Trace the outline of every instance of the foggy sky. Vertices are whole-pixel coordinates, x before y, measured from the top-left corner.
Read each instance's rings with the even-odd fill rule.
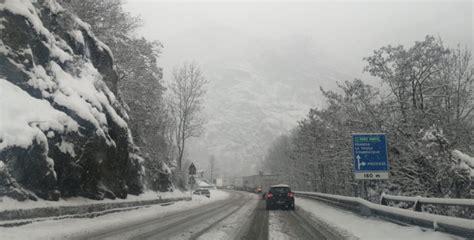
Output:
[[[249,117],[241,117],[236,112],[254,107],[249,103],[239,104],[239,99],[225,103],[225,97],[242,96],[243,87],[256,88],[262,85],[248,83],[249,79],[277,79],[271,72],[275,69],[298,73],[312,66],[323,73],[313,81],[295,81],[292,91],[296,94],[280,94],[281,90],[291,86],[291,73],[284,77],[290,79],[279,90],[259,91],[251,93],[259,96],[257,106],[264,109],[251,109],[267,119],[278,118],[279,123],[271,127],[277,132],[283,132],[296,125],[311,107],[321,107],[325,102],[306,89],[332,88],[334,84],[329,76],[334,76],[342,81],[358,77],[380,87],[379,81],[361,72],[365,64],[361,59],[370,55],[373,50],[389,44],[411,46],[416,41],[422,41],[427,34],[441,37],[447,46],[459,44],[473,49],[473,5],[471,1],[417,2],[400,1],[396,2],[373,1],[365,2],[352,1],[276,2],[266,1],[257,3],[249,2],[211,2],[199,1],[189,2],[181,1],[169,2],[161,1],[127,0],[125,10],[142,17],[144,25],[137,34],[162,43],[164,47],[158,64],[164,68],[164,80],[169,82],[169,74],[174,67],[187,60],[194,60],[200,64],[211,83],[205,108],[205,114],[210,120],[209,128],[222,128],[222,134],[210,131],[191,145],[188,154],[203,166],[211,153],[219,159],[227,159],[224,165],[229,165],[235,172],[238,165],[234,162],[242,160],[254,174],[269,142],[260,141],[259,145],[249,139],[248,147],[241,143],[246,135],[254,134],[258,137],[278,135],[263,132],[257,123],[254,128],[235,124],[249,119]],[[252,75],[236,88],[232,88],[239,77],[229,82],[215,83],[222,80],[223,68],[246,69]],[[254,64],[263,56],[266,69],[253,74],[260,66],[244,66]],[[280,100],[284,109],[289,109],[295,113],[291,116],[277,113]],[[285,54],[291,53],[293,48],[298,53],[285,61]],[[305,65],[312,57],[317,58],[314,63]],[[250,157],[248,152],[256,152],[256,148],[260,153]],[[300,94],[306,94],[304,100],[297,99]],[[240,128],[232,132],[225,131],[231,128]],[[274,56],[281,58],[272,62]],[[215,141],[222,142],[224,146],[220,146]],[[309,70],[307,75],[316,73]],[[266,112],[265,108],[273,108]]]
[[[423,39],[426,34],[439,36],[449,45],[461,44],[473,47],[473,1],[420,1],[413,3],[405,1],[348,1],[276,2],[266,1],[255,3],[245,1],[241,2],[225,1],[217,2],[195,1],[166,1],[126,0],[125,9],[143,18],[145,24],[138,33],[149,39],[161,41],[164,46],[161,63],[165,68],[165,75],[169,72],[167,67],[173,66],[184,60],[193,59],[204,64],[209,61],[220,62],[220,58],[240,54],[250,45],[265,42],[277,42],[287,38],[310,38],[322,51],[340,64],[350,68],[349,73],[359,74],[363,65],[362,58],[369,55],[373,49],[389,44],[411,44],[415,41]]]

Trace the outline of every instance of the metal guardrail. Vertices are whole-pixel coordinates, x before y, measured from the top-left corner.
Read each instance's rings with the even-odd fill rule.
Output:
[[[388,201],[404,202],[413,203],[413,210],[418,211],[416,212],[421,212],[422,210],[421,206],[428,204],[434,205],[455,206],[460,206],[465,207],[474,208],[474,199],[454,199],[436,198],[416,197],[398,196],[383,194],[381,197],[380,203],[383,205],[388,205]]]
[[[464,237],[473,239],[474,235],[474,220],[425,213],[390,207],[372,203],[360,198],[335,195],[321,193],[296,191],[296,196],[318,200],[365,216],[374,216],[382,218],[386,220],[398,223],[410,225],[414,225]]]

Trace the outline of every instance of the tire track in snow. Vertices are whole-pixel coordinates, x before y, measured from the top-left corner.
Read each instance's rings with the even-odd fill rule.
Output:
[[[244,224],[246,219],[242,219],[242,216],[248,215],[249,213],[254,207],[253,205],[249,205],[249,200],[253,199],[250,195],[246,195],[246,198],[242,204],[227,214],[215,221],[210,225],[207,228],[203,229],[191,237],[192,240],[199,239],[214,239],[212,240],[221,239],[237,239],[238,232]],[[230,229],[225,228],[231,225],[235,225]],[[234,233],[234,236],[230,235]]]

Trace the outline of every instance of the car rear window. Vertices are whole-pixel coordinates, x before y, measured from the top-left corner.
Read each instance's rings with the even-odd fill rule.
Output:
[[[270,189],[270,192],[275,193],[286,193],[290,192],[290,188],[286,187],[274,187]]]

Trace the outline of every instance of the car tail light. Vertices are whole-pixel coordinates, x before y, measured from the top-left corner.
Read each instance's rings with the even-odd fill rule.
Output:
[[[293,198],[294,197],[294,193],[293,192],[289,192],[288,195],[288,197]]]
[[[267,198],[272,198],[273,196],[273,194],[272,193],[268,193],[267,196]]]

